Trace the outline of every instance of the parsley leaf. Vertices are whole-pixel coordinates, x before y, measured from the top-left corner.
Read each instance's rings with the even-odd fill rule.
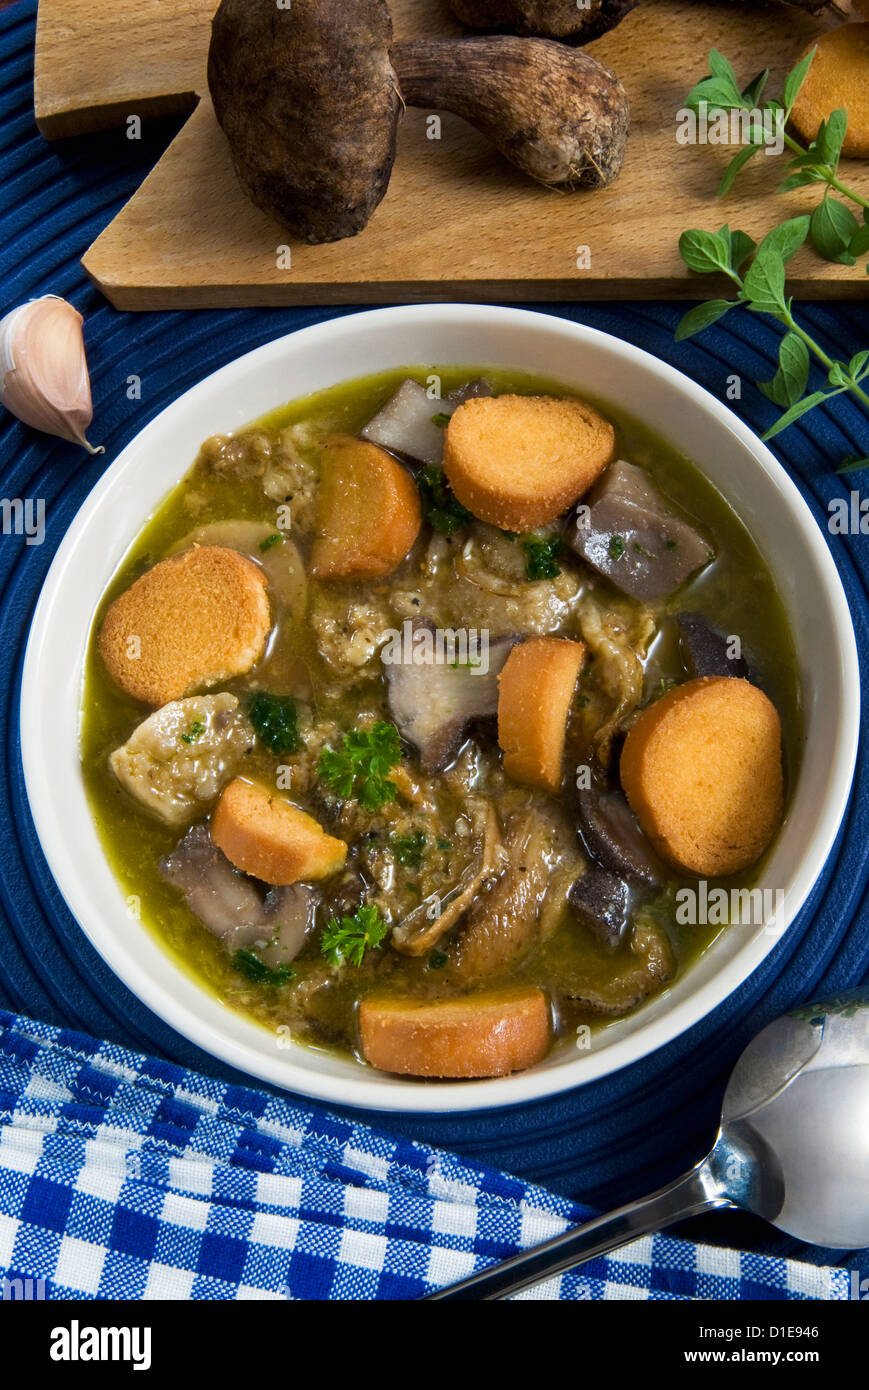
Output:
[[[259,545],[259,549],[263,554],[275,546],[283,543],[283,538],[281,534],[277,533],[273,533],[261,541]]]
[[[401,746],[398,731],[392,723],[377,721],[370,730],[352,730],[343,735],[343,747],[337,750],[327,746],[321,753],[317,767],[318,774],[323,782],[344,801],[355,797],[364,808],[373,811],[395,799],[397,789],[394,783],[385,776],[401,759]]]
[[[181,735],[181,739],[185,744],[190,744],[196,741],[205,731],[206,726],[204,722],[197,720],[192,723],[187,731]]]
[[[625,543],[623,538],[619,535],[615,535],[610,538],[608,549],[610,556],[613,560],[618,560],[625,554]]]
[[[419,829],[407,835],[394,835],[389,844],[397,861],[404,867],[415,871],[421,867],[422,858],[427,840],[424,830]]]
[[[323,932],[321,943],[321,952],[336,967],[344,963],[360,967],[367,949],[380,948],[388,930],[376,906],[362,903],[352,916],[343,915],[341,919],[331,918]]]
[[[465,527],[472,519],[472,515],[455,497],[447,481],[441,468],[433,464],[427,464],[418,475],[417,480],[424,517],[435,530],[445,535],[449,535]]]
[[[255,984],[277,987],[283,986],[295,978],[296,973],[290,965],[282,964],[274,968],[265,964],[255,952],[243,949],[233,952],[232,961],[234,968]]]
[[[260,740],[275,754],[279,755],[296,751],[299,746],[298,715],[294,697],[277,695],[264,690],[257,690],[250,696],[248,703],[248,715]]]
[[[543,539],[532,535],[523,539],[522,546],[526,559],[526,575],[529,580],[553,579],[561,575],[561,569],[555,561],[561,550],[561,540],[557,537]]]

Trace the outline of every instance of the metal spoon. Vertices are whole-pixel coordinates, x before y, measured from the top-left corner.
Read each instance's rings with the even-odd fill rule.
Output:
[[[709,1156],[665,1188],[434,1293],[428,1299],[499,1299],[572,1268],[589,1259],[696,1214],[716,1208],[738,1208],[761,1216],[783,1231],[806,1242],[834,1248],[869,1247],[869,993],[863,990],[797,1008],[764,1028],[743,1052],[733,1071],[724,1097],[720,1130]]]

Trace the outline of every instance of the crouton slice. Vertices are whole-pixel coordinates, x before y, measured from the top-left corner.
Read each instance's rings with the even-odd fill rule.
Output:
[[[271,622],[265,575],[255,564],[234,550],[216,546],[200,546],[158,562],[115,600],[104,617],[98,640],[100,654],[114,682],[131,697],[157,707],[181,698],[190,692],[250,671],[263,652]]]
[[[542,637],[527,639],[513,647],[499,677],[498,722],[498,743],[502,750],[504,770],[516,780],[555,793],[560,788],[568,712],[585,655],[584,644],[566,638]]]
[[[791,114],[791,123],[807,144],[814,139],[821,123],[836,109],[845,109],[847,116],[847,128],[842,148],[846,156],[862,158],[869,156],[869,26],[864,23],[848,23],[829,30],[813,40],[811,47],[817,46],[817,51],[798,95]],[[869,18],[869,4],[866,9]]]
[[[701,875],[726,876],[747,868],[765,851],[782,820],[783,786],[780,719],[775,708],[763,692],[743,678],[706,677],[677,686],[645,710],[627,734],[620,761],[621,781],[629,802],[647,836],[662,856],[683,870]]]
[[[381,577],[391,573],[412,548],[421,527],[421,507],[417,488],[406,467],[373,443],[347,436],[335,436],[324,445],[317,513],[317,535],[312,548],[311,573],[321,579],[361,579]]]
[[[615,440],[613,425],[588,405],[572,399],[509,395],[469,399],[454,412],[446,432],[444,470],[457,499],[478,518],[498,527],[522,533],[555,520],[590,487],[613,456]]]
[[[348,844],[327,834],[315,819],[276,793],[256,782],[238,776],[225,787],[212,818],[211,831],[212,839],[236,868],[269,884],[283,885],[326,878],[344,865]]]
[[[381,1070],[420,1077],[476,1078],[500,1076],[535,1065],[547,1054],[551,1039],[550,1009],[542,991],[537,988],[471,995],[456,1000],[433,1004],[408,999],[364,998],[358,1010],[362,1052],[369,1064]]]

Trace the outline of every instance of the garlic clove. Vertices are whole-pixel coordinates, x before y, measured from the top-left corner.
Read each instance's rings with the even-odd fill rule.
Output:
[[[0,322],[0,400],[17,418],[37,429],[81,445],[94,455],[104,450],[90,445],[84,434],[92,421],[93,407],[82,332],[82,317],[72,305],[58,296],[48,295],[24,304],[9,312]]]

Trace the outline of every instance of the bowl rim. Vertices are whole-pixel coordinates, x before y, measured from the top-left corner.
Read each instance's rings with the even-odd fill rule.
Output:
[[[776,488],[813,559],[834,616],[836,648],[841,658],[842,704],[823,817],[789,884],[786,929],[791,926],[827,862],[848,804],[857,752],[860,714],[858,654],[850,610],[833,558],[806,502],[786,470],[754,432],[730,408],[682,372],[647,351],[598,329],[540,311],[491,305],[440,303],[386,307],[341,315],[281,335],[225,363],[170,402],[127,442],[87,495],[67,529],[48,570],[34,611],[24,658],[20,698],[20,738],[25,787],[41,850],[68,908],[98,953],[131,992],[163,1022],[221,1062],[282,1090],[360,1110],[429,1114],[503,1108],[546,1098],[589,1083],[645,1059],[684,1033],[725,1001],[744,983],[781,938],[757,933],[711,979],[652,1020],[604,1048],[550,1069],[535,1068],[506,1077],[434,1083],[414,1078],[386,1078],[354,1062],[354,1074],[330,1075],[305,1066],[306,1047],[295,1043],[272,1060],[245,1042],[231,1039],[212,1022],[187,1009],[168,988],[143,971],[117,928],[107,930],[88,913],[87,882],[65,846],[53,805],[51,773],[41,749],[39,710],[40,663],[67,565],[107,492],[172,412],[191,410],[246,369],[280,358],[287,344],[315,346],[349,328],[361,336],[374,322],[414,320],[480,327],[484,321],[551,330],[589,348],[613,351],[672,391],[686,395],[742,443]],[[157,944],[178,978],[184,974],[167,947]],[[262,1033],[262,1026],[222,1005],[225,1016],[240,1017]],[[197,994],[205,1000],[211,992],[197,982]],[[157,943],[157,935],[140,923],[140,930]],[[136,536],[128,537],[123,554]]]

